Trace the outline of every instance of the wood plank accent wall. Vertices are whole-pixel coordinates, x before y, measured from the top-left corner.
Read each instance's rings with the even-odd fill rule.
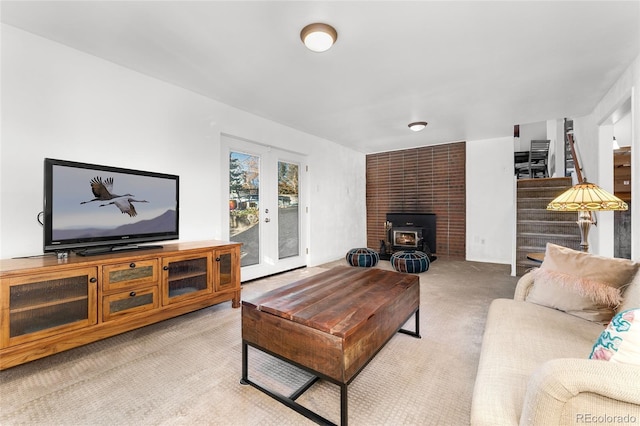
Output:
[[[464,260],[466,253],[465,247],[466,235],[466,207],[465,184],[466,146],[465,142],[454,143],[366,155],[366,198],[367,220],[367,246],[378,251],[380,245],[380,240],[384,240],[384,223],[386,219],[386,213],[436,213],[436,245],[435,252],[439,257]]]

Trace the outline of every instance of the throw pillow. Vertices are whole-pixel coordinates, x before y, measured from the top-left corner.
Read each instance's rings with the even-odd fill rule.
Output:
[[[534,284],[525,300],[529,302],[560,310],[572,315],[595,322],[606,324],[614,314],[614,308],[620,304],[621,300],[620,290],[603,282],[562,273],[540,269],[532,272],[534,279]]]
[[[620,312],[617,314],[595,343],[589,358],[599,360],[629,364],[640,365],[640,308]]]
[[[601,256],[579,251],[553,244],[547,242],[544,260],[540,268],[604,282],[612,286],[619,288],[626,285],[631,281],[638,270],[639,264],[628,259],[612,258]]]
[[[618,310],[620,312],[630,309],[635,308],[640,308],[640,271],[636,273],[636,274],[630,284],[622,289],[623,295],[623,301]]]
[[[636,273],[640,264],[627,259],[616,259],[583,252],[560,246],[555,244],[547,243],[544,259],[538,270],[552,273],[551,275],[541,275],[539,280],[534,282],[532,289],[525,300],[562,310],[592,321],[607,324],[614,314],[614,310],[618,304],[611,303],[613,298],[604,303],[595,295],[585,296],[601,286],[594,285],[585,285],[587,281],[594,281],[618,289],[625,287],[629,283]],[[582,282],[573,287],[573,291],[568,290],[567,277],[561,279],[553,273],[563,274],[570,276],[570,280]],[[558,289],[553,284],[565,282],[564,290]],[[542,281],[541,288],[536,289],[538,281]],[[607,289],[600,289],[601,293]],[[558,290],[560,294],[553,293]]]

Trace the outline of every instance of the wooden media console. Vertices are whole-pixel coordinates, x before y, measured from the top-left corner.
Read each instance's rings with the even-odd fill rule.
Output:
[[[73,255],[68,258],[58,259],[54,256],[0,260],[0,369],[4,369],[216,304],[231,300],[233,307],[240,307],[240,244],[218,241],[199,242],[168,244],[160,248],[83,257]]]

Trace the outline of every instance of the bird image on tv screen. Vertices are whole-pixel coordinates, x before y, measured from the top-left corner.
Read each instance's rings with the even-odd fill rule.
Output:
[[[132,217],[136,216],[137,214],[135,207],[132,203],[149,203],[145,200],[139,200],[133,199],[134,195],[129,193],[121,195],[115,194],[113,191],[113,178],[111,177],[107,178],[103,181],[101,177],[96,177],[91,180],[91,190],[95,197],[91,200],[80,202],[84,204],[95,201],[109,201],[103,204],[99,204],[100,207],[111,205],[116,205],[123,214],[127,214]]]
[[[52,224],[54,240],[66,240],[80,238],[95,238],[131,234],[143,234],[169,232],[175,231],[176,198],[175,181],[171,179],[163,179],[158,177],[102,171],[102,175],[96,175],[96,170],[58,166],[54,166],[53,171]]]

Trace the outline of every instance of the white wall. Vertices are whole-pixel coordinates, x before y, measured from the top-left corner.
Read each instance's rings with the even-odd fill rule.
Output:
[[[619,146],[622,147],[627,147],[631,146],[632,128],[631,112],[629,112],[614,123],[614,135]]]
[[[536,122],[532,123],[520,124],[519,129],[519,140],[516,141],[515,151],[529,151],[531,144],[531,140],[543,140],[547,139],[547,133],[546,122]]]
[[[364,245],[366,241],[365,210],[365,155],[336,144],[241,111],[199,95],[6,25],[2,25],[2,121],[0,153],[0,258],[42,254],[42,230],[35,217],[42,210],[43,188],[43,159],[47,157],[177,174],[181,176],[180,217],[181,241],[219,238],[223,235],[220,203],[228,203],[221,187],[220,133],[224,133],[307,155],[310,172],[310,253],[308,264],[313,265],[342,257],[349,248]]]
[[[549,152],[549,175],[552,177],[563,177],[565,172],[564,161],[565,161],[564,146],[564,119],[553,119],[551,120],[547,120],[546,124],[547,132],[547,137],[550,141]]]
[[[587,172],[587,179],[602,186],[606,190],[613,192],[611,140],[613,135],[612,125],[606,125],[605,121],[609,119],[612,113],[631,98],[631,131],[632,181],[631,198],[636,201],[636,208],[632,208],[631,215],[631,227],[632,231],[631,252],[632,259],[640,260],[640,210],[637,206],[640,195],[640,152],[636,147],[640,147],[640,57],[639,55],[625,71],[588,116],[574,120],[576,135],[581,152],[580,158],[584,162],[583,166]],[[594,253],[609,256],[613,255],[613,212],[603,212],[598,215],[599,225],[590,231],[590,251]]]
[[[514,235],[515,199],[515,183],[513,165],[513,136],[466,142],[466,260],[496,263],[510,264],[512,259],[512,250],[515,239]]]

